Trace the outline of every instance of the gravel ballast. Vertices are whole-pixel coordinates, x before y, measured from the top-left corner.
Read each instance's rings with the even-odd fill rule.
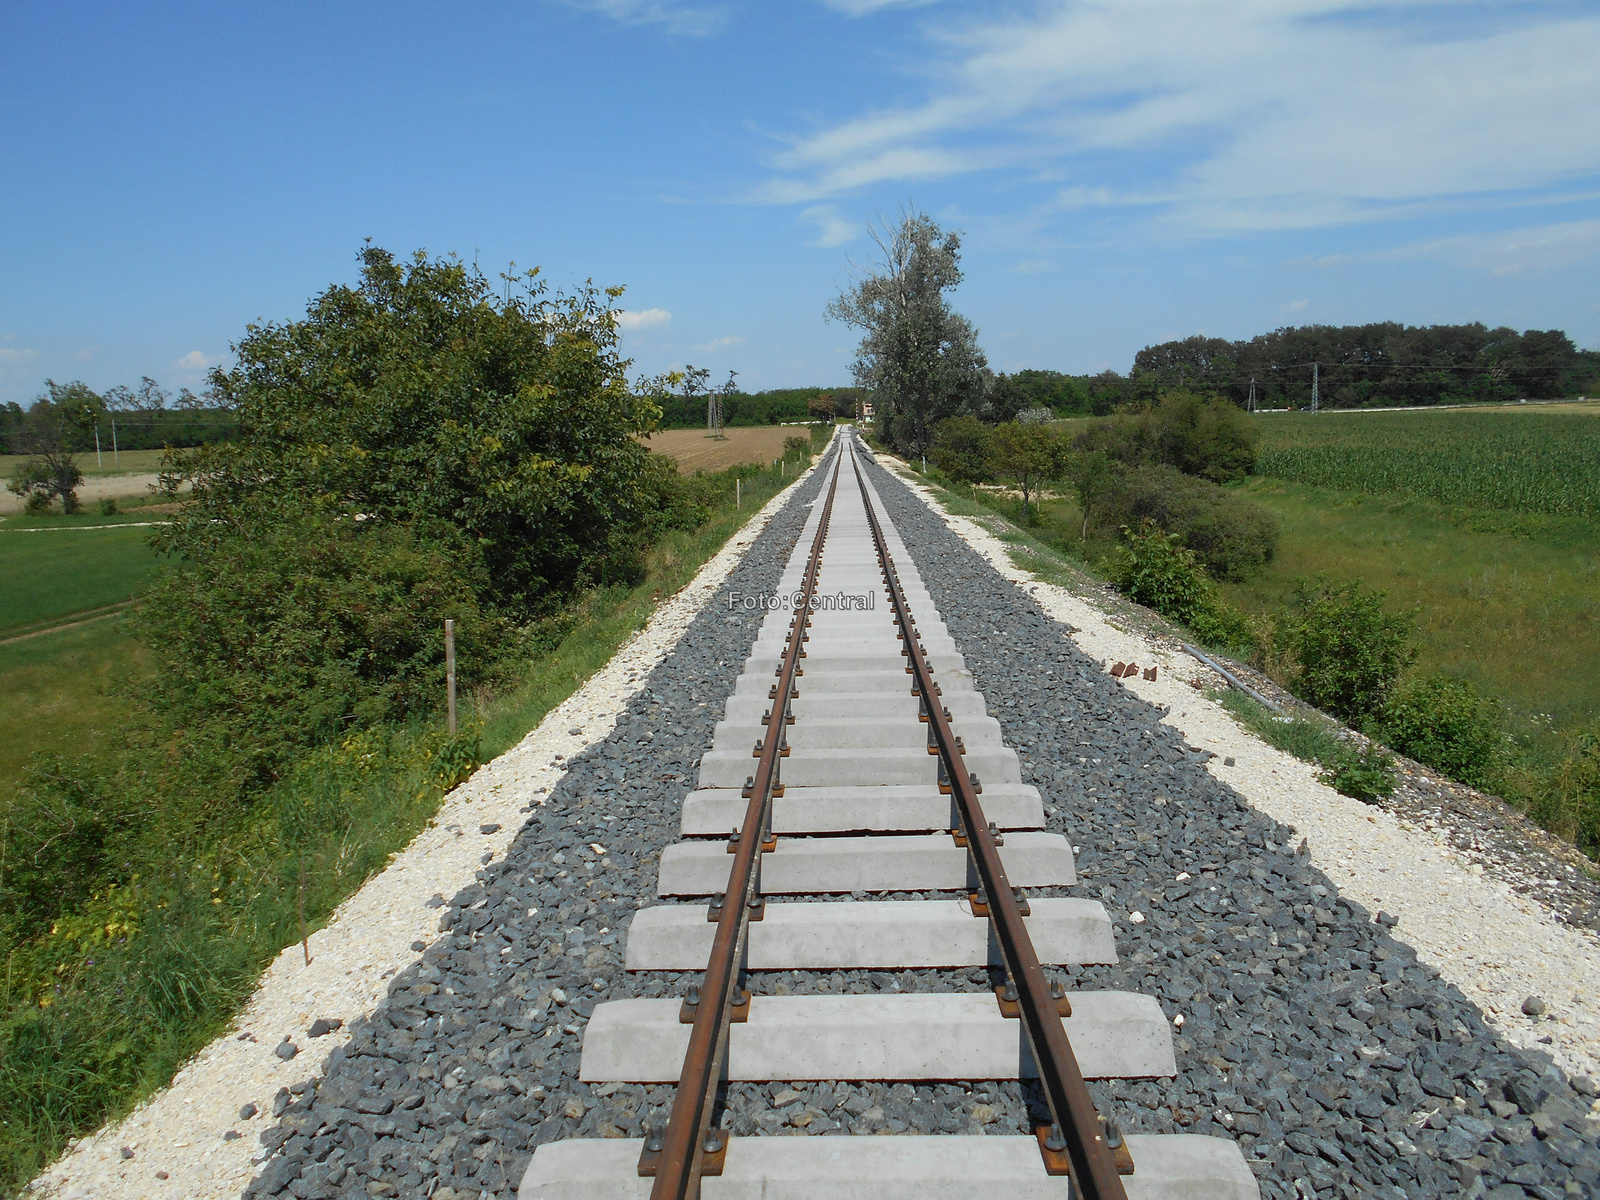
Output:
[[[1056,621],[885,470],[870,475],[1024,771],[1045,796],[1050,827],[1072,837],[1082,882],[1072,893],[1102,899],[1116,921],[1120,965],[1071,970],[1077,986],[1137,990],[1158,996],[1174,1024],[1180,1074],[1176,1080],[1094,1086],[1127,1132],[1197,1132],[1238,1138],[1269,1196],[1591,1195],[1600,1181],[1589,1103],[1545,1057],[1507,1044],[1466,999],[1312,865],[1293,830],[1248,806],[1155,706],[1107,676]],[[576,1081],[583,1026],[597,999],[678,994],[693,976],[620,971],[630,915],[654,898],[657,854],[677,837],[682,800],[757,631],[757,619],[711,602],[619,716],[609,737],[577,758],[504,855],[440,910],[440,935],[333,1057],[320,1084],[280,1094],[264,1143],[276,1150],[250,1194],[510,1196],[535,1145],[572,1136],[637,1136],[646,1118],[665,1111],[671,1089]],[[739,1084],[729,1087],[727,1124],[738,1134],[1027,1132],[1029,1091],[1013,1083],[954,1082],[939,1085]],[[759,991],[981,990],[991,982],[984,971],[837,972],[756,976]],[[824,475],[817,471],[751,546],[726,587],[751,593],[775,582]]]

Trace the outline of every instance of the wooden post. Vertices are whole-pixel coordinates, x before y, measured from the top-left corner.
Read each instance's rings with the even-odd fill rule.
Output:
[[[305,860],[302,854],[300,861],[298,896],[298,913],[305,966],[310,966],[312,960],[309,954],[308,936],[305,917],[305,900],[306,878]]]
[[[448,711],[448,731],[450,736],[455,737],[457,730],[456,671],[455,667],[454,620],[448,619],[444,621],[445,633],[447,699]]]

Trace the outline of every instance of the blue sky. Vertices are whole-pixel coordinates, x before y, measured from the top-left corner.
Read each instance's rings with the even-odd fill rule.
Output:
[[[625,284],[625,348],[642,374],[694,361],[755,388],[848,382],[854,334],[822,319],[825,304],[870,252],[866,223],[912,202],[965,233],[965,282],[957,295],[997,369],[1124,370],[1144,344],[1198,332],[1240,338],[1284,324],[1393,320],[1565,328],[1582,346],[1600,347],[1600,10],[1595,3],[1334,3],[1315,0],[1112,0],[1093,3],[667,0],[489,0],[469,5],[8,5],[0,19],[0,400],[30,400],[46,378],[196,386],[251,321],[292,319],[329,282],[350,280],[363,237],[397,251],[455,252],[492,270],[538,265],[553,284]]]

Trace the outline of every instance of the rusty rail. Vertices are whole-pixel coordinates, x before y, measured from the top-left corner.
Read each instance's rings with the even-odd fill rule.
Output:
[[[1048,1171],[1055,1160],[1070,1174],[1075,1193],[1092,1200],[1127,1200],[1114,1147],[1121,1148],[1121,1137],[1097,1112],[1064,1029],[1058,1005],[1063,997],[1052,992],[1023,920],[1022,902],[1008,881],[994,835],[980,805],[975,779],[965,770],[959,745],[939,697],[932,672],[922,649],[861,469],[857,478],[895,618],[905,641],[914,681],[962,823],[962,831],[982,889],[980,900],[985,903],[1008,978],[1002,1003],[1016,1004],[1054,1125],[1038,1134]],[[1132,1169],[1125,1157],[1122,1168]]]
[[[760,905],[759,865],[770,823],[770,809],[786,733],[788,713],[824,542],[827,536],[843,453],[842,448],[835,454],[832,476],[804,574],[785,652],[771,694],[773,699],[756,771],[745,789],[749,800],[742,831],[735,831],[732,866],[720,909],[713,945],[697,999],[685,1004],[693,1009],[693,1027],[664,1137],[647,1138],[639,1167],[640,1175],[654,1175],[651,1200],[697,1200],[702,1174],[719,1174],[728,1136],[711,1125],[735,1008],[747,1010],[748,997],[738,985],[745,954],[748,923]]]

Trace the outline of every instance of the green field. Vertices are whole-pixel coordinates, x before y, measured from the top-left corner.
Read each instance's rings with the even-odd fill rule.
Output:
[[[1536,725],[1579,726],[1600,719],[1600,523],[1568,518],[1526,518],[1454,509],[1427,501],[1322,488],[1257,477],[1243,491],[1277,515],[1282,533],[1278,554],[1262,576],[1246,583],[1221,586],[1228,598],[1249,612],[1268,613],[1286,600],[1298,579],[1324,573],[1336,579],[1356,579],[1387,591],[1392,607],[1416,608],[1420,669],[1464,675],[1505,702],[1521,733]]]
[[[27,533],[21,521],[0,525],[0,639],[64,621],[76,614],[124,602],[143,590],[158,560],[146,543],[148,528],[88,529],[57,528]],[[79,525],[106,522],[106,518],[81,517],[70,519]]]
[[[13,518],[0,525],[0,694],[7,698],[6,720],[0,727],[0,798],[12,790],[33,751],[81,752],[93,743],[94,732],[119,722],[126,707],[112,686],[147,668],[147,652],[122,630],[117,608],[144,589],[158,560],[146,544],[147,528],[77,529],[70,526],[105,522],[109,519],[83,515],[75,518]],[[21,531],[43,525],[45,532]]]
[[[1585,412],[1513,407],[1446,411],[1348,412],[1262,414],[1254,422],[1262,437],[1257,474],[1318,487],[1370,494],[1391,494],[1475,508],[1600,519],[1600,422]]]

